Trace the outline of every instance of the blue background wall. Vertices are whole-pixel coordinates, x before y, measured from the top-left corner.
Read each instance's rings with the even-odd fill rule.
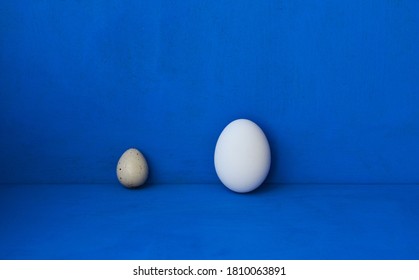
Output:
[[[229,122],[237,118],[250,118],[259,124],[266,133],[271,144],[273,163],[268,183],[419,183],[419,2],[414,0],[270,1],[116,1],[6,1],[0,2],[0,183],[114,183],[116,162],[125,149],[135,146],[144,152],[151,168],[150,183],[207,183],[218,182],[213,166],[213,151],[218,135]]]

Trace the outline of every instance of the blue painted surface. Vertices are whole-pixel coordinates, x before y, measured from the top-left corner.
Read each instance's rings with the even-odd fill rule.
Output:
[[[371,0],[366,1],[106,1],[100,4],[93,1],[1,1],[0,6],[0,99],[0,163],[2,183],[112,183],[116,181],[113,169],[124,149],[134,146],[144,151],[151,166],[151,183],[218,183],[212,162],[213,150],[219,133],[233,119],[244,117],[254,120],[265,130],[271,143],[274,163],[268,183],[419,183],[419,177],[419,1],[394,1]]]
[[[419,2],[414,0],[272,1],[102,1],[21,1],[0,1],[0,258],[127,259],[249,258],[312,259],[419,259],[418,187],[419,175]],[[219,134],[228,123],[237,118],[251,118],[265,131],[272,148],[272,166],[265,187],[246,196],[230,193],[220,185],[213,166],[213,151]],[[143,152],[150,166],[149,186],[137,191],[128,191],[119,186],[115,174],[115,166],[121,154],[132,146]]]
[[[250,195],[238,195],[219,185],[155,185],[134,191],[111,185],[85,185],[3,186],[0,190],[0,259],[315,259],[419,259],[419,207],[419,187],[412,185],[339,185],[266,185]]]

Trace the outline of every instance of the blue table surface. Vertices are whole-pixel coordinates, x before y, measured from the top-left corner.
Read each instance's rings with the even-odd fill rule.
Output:
[[[419,259],[419,185],[265,185],[250,194],[236,194],[220,185],[202,185],[198,184],[180,185],[149,185],[137,190],[128,190],[117,184],[99,185],[0,185],[0,259],[7,259]]]

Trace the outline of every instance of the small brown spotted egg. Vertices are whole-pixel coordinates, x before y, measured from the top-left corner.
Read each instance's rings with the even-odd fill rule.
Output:
[[[147,179],[148,175],[148,166],[146,161],[143,155],[139,150],[134,148],[130,148],[122,154],[118,162],[116,171],[117,177],[120,183],[124,186],[128,188],[135,188],[140,186],[144,184]]]

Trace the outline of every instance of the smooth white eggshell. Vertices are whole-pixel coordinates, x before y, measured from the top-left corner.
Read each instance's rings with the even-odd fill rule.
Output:
[[[271,161],[271,156],[269,144],[265,135],[259,126],[250,120],[244,119],[238,119],[227,125],[219,136],[215,149],[214,158],[214,163],[217,175],[223,184],[231,190],[236,192],[243,193],[252,191],[260,186],[266,178],[269,172]]]
[[[146,161],[143,155],[139,150],[134,148],[130,148],[122,154],[118,162],[116,170],[118,181],[123,185],[128,188],[133,188],[138,187],[144,184],[147,179],[148,175],[148,166]]]

